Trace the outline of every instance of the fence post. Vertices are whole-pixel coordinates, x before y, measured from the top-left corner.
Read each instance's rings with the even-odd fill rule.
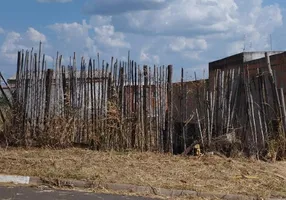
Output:
[[[281,105],[278,91],[273,71],[271,67],[271,63],[269,54],[266,51],[265,55],[267,64],[268,71],[270,75],[269,77],[272,91],[273,95],[273,104],[275,112],[276,118],[278,121],[282,119],[283,118],[282,114],[283,115],[281,108]]]
[[[143,127],[144,131],[144,139],[145,143],[144,146],[146,152],[148,149],[148,136],[147,119],[147,113],[148,115],[147,108],[147,95],[148,79],[148,68],[145,64],[145,66],[143,66],[144,79],[143,96],[143,115],[144,123]]]
[[[45,109],[45,115],[46,119],[45,122],[49,116],[50,108],[51,93],[52,83],[53,75],[53,71],[52,69],[48,69],[46,77],[46,94]]]
[[[186,146],[186,142],[185,125],[184,123],[186,119],[185,118],[187,106],[187,104],[184,105],[185,101],[184,100],[186,99],[187,91],[184,90],[185,86],[184,88],[184,70],[185,69],[181,68],[181,89],[180,87],[181,92],[180,103],[181,121],[181,129],[183,137],[183,143],[184,151],[185,151],[187,147]],[[187,84],[186,82],[185,84]]]
[[[273,71],[271,67],[271,63],[269,54],[266,51],[265,55],[267,64],[268,71],[270,75],[271,88],[272,88],[273,96],[274,99],[273,102],[276,113],[276,116],[279,112],[281,117],[281,113],[279,104],[280,104],[278,91],[277,88],[274,77]]]
[[[173,120],[173,86],[172,81],[173,71],[173,67],[172,65],[168,65],[168,70],[167,87],[167,105],[168,103],[167,109],[168,107],[167,114],[168,118],[167,119],[167,128],[168,136],[169,152],[173,154],[173,125],[174,127]]]
[[[285,138],[286,123],[286,113],[285,104],[284,89],[282,88],[280,88],[280,95],[281,103],[282,117],[284,132],[284,136]]]

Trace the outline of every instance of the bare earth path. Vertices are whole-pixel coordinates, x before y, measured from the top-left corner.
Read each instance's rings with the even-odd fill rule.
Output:
[[[263,197],[274,196],[286,197],[286,162],[267,163],[258,161],[252,161],[244,159],[230,159],[213,156],[205,156],[200,158],[165,155],[153,153],[146,153],[130,152],[126,153],[106,152],[100,152],[78,149],[53,150],[43,149],[7,149],[9,150],[0,149],[0,174],[23,175],[34,176],[46,178],[61,178],[82,180],[99,181],[110,183],[123,183],[164,188],[181,189],[186,189],[205,192],[258,195]]]

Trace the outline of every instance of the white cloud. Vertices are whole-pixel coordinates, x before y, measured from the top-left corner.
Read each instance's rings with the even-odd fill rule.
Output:
[[[169,47],[170,47],[172,51],[179,52],[185,50],[195,50],[193,49],[206,50],[207,48],[207,43],[205,39],[196,39],[181,37],[175,37],[177,38],[171,39]]]
[[[57,34],[57,40],[56,42],[61,44],[61,48],[60,46],[58,46],[58,50],[64,54],[65,56],[69,56],[73,53],[72,52],[76,51],[76,53],[82,56],[85,56],[90,57],[96,55],[98,51],[98,49],[94,41],[90,35],[89,32],[92,28],[84,19],[82,23],[73,22],[75,23],[58,23],[51,25],[47,26]]]
[[[190,67],[199,66],[213,60],[242,51],[245,45],[246,50],[269,50],[269,35],[273,33],[284,24],[281,8],[276,4],[267,1],[267,4],[261,0],[155,0],[141,1],[128,0],[129,5],[123,0],[90,0],[91,9],[92,15],[88,21],[69,23],[57,23],[47,27],[55,33],[55,39],[49,36],[49,42],[53,42],[54,50],[48,54],[53,56],[57,50],[67,56],[71,55],[75,51],[79,55],[89,56],[95,58],[97,53],[120,58],[127,57],[127,48],[131,50],[132,57],[143,64],[172,64],[176,67]],[[26,32],[19,34],[5,30],[6,39],[1,47],[1,51],[7,57],[21,46],[29,48],[40,40],[47,40],[47,36],[31,28]],[[281,30],[280,38],[284,36]],[[50,56],[48,60],[53,61]]]
[[[167,6],[160,10],[156,11],[150,10],[146,11],[134,12],[125,14],[125,20],[127,20],[130,29],[134,31],[144,31],[157,34],[170,35],[185,35],[183,36],[205,33],[226,32],[233,28],[237,22],[236,14],[238,8],[236,3],[232,0],[178,0],[172,1]]]
[[[26,34],[29,39],[30,40],[34,42],[46,42],[47,40],[46,41],[46,36],[38,31],[31,27],[27,30]]]
[[[26,46],[22,45],[19,44],[19,43],[22,39],[20,33],[14,32],[9,32],[6,37],[4,42],[3,43],[1,47],[1,57],[2,57],[9,63],[15,63],[17,59],[17,51],[26,48]]]
[[[129,32],[136,35],[148,35],[154,39],[146,40],[141,49],[148,45],[149,49],[148,52],[140,50],[140,59],[148,61],[152,60],[151,55],[158,55],[162,61],[169,63],[173,62],[182,65],[187,65],[190,60],[198,62],[209,61],[233,54],[243,51],[244,46],[246,51],[257,51],[270,50],[269,35],[273,33],[277,28],[283,26],[283,18],[281,9],[278,4],[263,4],[263,0],[178,0],[169,2],[168,6],[156,11],[152,10],[125,13],[119,16],[113,16],[112,21],[115,28],[120,31]],[[137,45],[131,42],[132,47]],[[160,47],[160,52],[155,49]],[[123,21],[127,22],[124,26]],[[194,64],[199,65],[200,63]]]
[[[172,36],[180,38],[175,45],[170,41],[170,45],[173,50],[179,50],[187,48],[194,44],[188,45],[193,38],[200,38],[205,41],[205,48],[211,43],[226,48],[228,45],[221,46],[223,40],[242,40],[244,34],[252,43],[253,49],[258,50],[262,50],[267,47],[267,36],[284,23],[280,8],[278,4],[271,4],[266,6],[262,4],[262,0],[177,0],[175,1],[168,1],[167,5],[158,10],[146,10],[134,12],[130,12],[117,16],[113,16],[112,21],[115,28],[119,28],[120,31],[146,35]],[[216,40],[221,42],[216,44]],[[208,47],[203,50],[208,50]]]
[[[82,24],[76,22],[72,23],[58,23],[51,25],[47,26],[51,29],[57,33],[58,37],[66,42],[78,42],[73,39],[77,38],[75,39],[81,39],[89,36],[89,32],[88,34],[89,29],[91,29],[91,26],[87,24],[85,20],[83,20]]]
[[[149,51],[149,48],[142,48],[140,54],[140,60],[141,62],[145,62],[147,64],[158,64],[160,63],[160,59],[159,55],[155,55],[147,51]]]
[[[201,55],[203,52],[204,51],[184,51],[183,53],[182,51],[182,56],[186,58],[186,59],[193,60],[202,60]]]
[[[89,22],[91,26],[96,27],[106,25],[110,25],[112,21],[112,16],[104,16],[98,15],[94,15],[90,17],[90,22]]]
[[[155,63],[163,62],[184,65],[189,65],[190,61],[195,63],[196,66],[200,65],[200,62],[213,60],[220,56],[224,56],[243,51],[244,46],[249,50],[264,50],[269,48],[269,34],[273,33],[277,28],[283,24],[283,19],[279,5],[273,4],[265,6],[261,0],[174,0],[167,1],[165,0],[147,0],[159,6],[154,9],[143,7],[139,8],[138,5],[142,5],[141,1],[135,1],[131,4],[124,7],[124,0],[109,1],[111,0],[94,0],[93,2],[89,1],[93,14],[90,18],[88,24],[85,20],[83,23],[58,23],[48,27],[57,33],[58,38],[57,42],[65,45],[61,45],[64,51],[76,51],[80,54],[87,55],[94,57],[98,51],[111,55],[117,54],[121,56],[122,48],[132,48],[133,55],[142,62]],[[103,8],[98,5],[104,5]]]
[[[45,55],[45,60],[49,63],[53,63],[54,62],[54,58],[53,57],[49,55]]]
[[[125,41],[125,35],[120,32],[116,32],[114,26],[110,25],[112,19],[109,17],[94,16],[88,24],[84,19],[82,23],[73,22],[75,23],[59,23],[48,26],[51,30],[56,32],[58,39],[58,43],[64,42],[64,49],[59,49],[64,51],[65,54],[69,54],[73,51],[77,51],[78,54],[88,57],[96,57],[97,52],[98,53],[111,56],[121,56],[119,50],[122,48],[129,48],[130,44]]]
[[[4,29],[0,27],[0,34],[4,34],[5,33]]]
[[[245,42],[241,40],[242,41],[238,41],[232,42],[231,43],[227,45],[226,51],[226,55],[231,56],[229,55],[235,54],[239,52],[241,52],[247,49],[249,50],[250,49],[245,47],[249,47],[252,45],[250,43],[249,46],[246,46],[246,43]]]
[[[47,42],[45,35],[39,32],[33,28],[29,28],[26,32],[22,34],[17,32],[12,31],[7,33],[3,43],[0,48],[1,52],[0,57],[2,59],[7,61],[5,62],[12,64],[16,63],[17,59],[17,52],[20,50],[29,50],[34,47],[38,47],[39,43],[37,42],[41,41],[46,43],[44,44],[48,47]]]
[[[244,48],[249,51],[254,50],[269,50],[270,48],[269,36],[273,33],[275,29],[283,25],[283,19],[280,7],[276,4],[265,6],[262,5],[262,0],[249,0],[249,5],[243,4],[240,2],[238,3],[239,7],[239,12],[241,16],[241,19],[236,29],[232,30],[232,34],[240,36],[239,40],[234,41],[233,43],[227,46],[235,53],[240,52]],[[237,51],[234,50],[237,49]]]
[[[37,2],[42,3],[65,3],[72,2],[72,0],[37,0]]]
[[[130,48],[130,44],[129,43],[125,41],[125,37],[123,33],[115,32],[114,27],[115,26],[109,25],[103,25],[105,26],[96,27],[94,28],[95,34],[95,38],[98,42],[103,44],[107,46],[113,47],[126,48]]]

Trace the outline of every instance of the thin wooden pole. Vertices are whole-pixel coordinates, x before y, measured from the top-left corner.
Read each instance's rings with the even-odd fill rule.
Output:
[[[148,104],[149,104],[148,109],[148,117],[149,115],[148,123],[149,131],[148,129],[149,133],[149,149],[153,148],[152,147],[153,142],[152,141],[153,134],[152,129],[152,116],[153,118],[152,110],[153,112],[152,103],[153,98],[152,87],[152,74],[151,67],[149,67],[148,88],[148,101],[149,99]]]
[[[200,117],[199,114],[198,109],[196,109],[196,113],[198,125],[200,135],[201,141],[203,147],[204,149],[204,140],[202,132],[201,123]]]
[[[148,68],[146,65],[143,67],[144,79],[143,96],[143,112],[144,110],[143,116],[144,126],[143,124],[144,134],[144,142],[145,140],[144,146],[144,150],[147,151],[148,151],[148,141],[149,135],[148,137],[147,120],[148,116],[146,115],[148,115],[147,106],[147,95],[148,79]]]
[[[284,127],[284,138],[286,135],[285,135],[286,133],[286,110],[285,103],[284,90],[285,89],[281,88],[279,89],[280,93],[281,105],[282,115],[282,119]]]
[[[187,112],[185,108],[187,105],[185,103],[185,107],[184,109],[183,105],[185,102],[184,101],[186,98],[186,91],[184,91],[184,70],[185,69],[181,68],[181,84],[180,91],[181,89],[180,105],[181,121],[181,129],[183,137],[183,145],[184,151],[185,151],[187,147],[186,146],[186,137],[184,121],[186,120],[185,118],[186,112]]]
[[[174,66],[170,65],[168,67],[168,72],[167,87],[168,99],[167,97],[168,107],[168,135],[169,151],[172,155],[173,153],[173,86],[172,82],[173,72],[173,67]]]

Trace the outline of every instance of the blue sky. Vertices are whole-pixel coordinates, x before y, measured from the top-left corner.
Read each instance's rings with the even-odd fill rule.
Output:
[[[0,4],[0,71],[7,77],[12,76],[16,69],[16,54],[18,50],[25,49],[37,48],[39,40],[43,42],[44,51],[47,55],[47,60],[50,66],[57,51],[63,55],[65,60],[75,51],[78,56],[82,56],[95,58],[98,51],[103,59],[109,60],[111,56],[125,60],[130,49],[132,58],[141,64],[153,64],[164,65],[173,64],[176,74],[183,66],[191,77],[195,70],[202,78],[203,70],[207,70],[208,62],[242,51],[244,47],[248,51],[255,51],[270,50],[270,35],[272,35],[273,50],[286,50],[286,29],[284,23],[284,19],[286,15],[286,0],[280,0],[24,0],[2,0]]]

